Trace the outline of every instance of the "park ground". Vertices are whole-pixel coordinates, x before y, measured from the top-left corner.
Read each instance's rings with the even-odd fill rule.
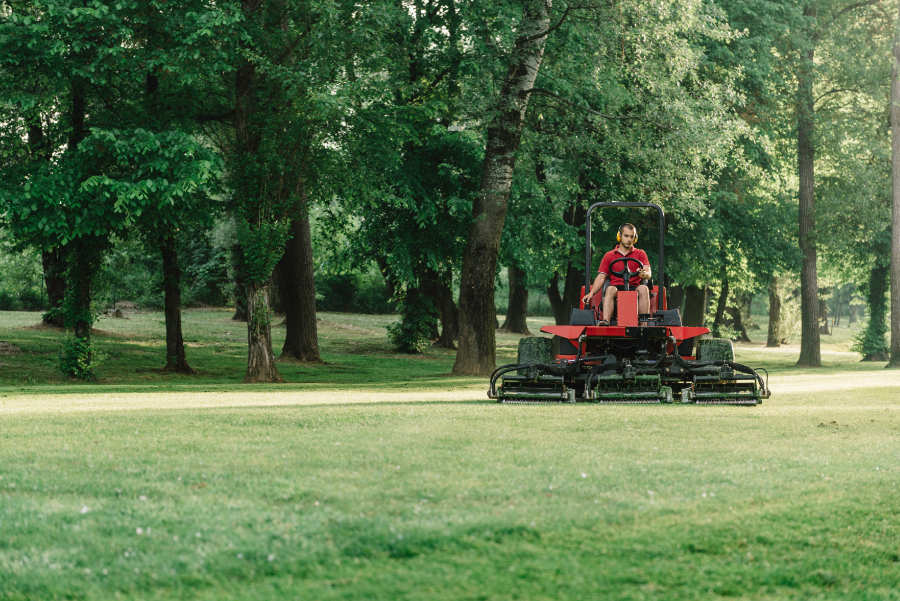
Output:
[[[184,314],[189,360],[199,373],[193,377],[162,374],[162,314],[142,312],[98,321],[98,346],[106,356],[94,384],[70,383],[55,371],[60,333],[36,326],[36,313],[0,313],[0,546],[0,600],[100,599],[900,599],[900,372],[861,361],[848,349],[852,333],[845,329],[823,339],[823,369],[794,369],[798,348],[765,349],[760,342],[737,346],[738,361],[770,370],[773,396],[759,407],[630,406],[500,406],[487,401],[483,379],[449,377],[453,352],[434,349],[417,358],[390,352],[384,327],[392,317],[322,313],[319,324],[325,365],[279,362],[285,385],[243,385],[245,329],[224,310],[196,310]],[[500,362],[513,357],[517,336],[499,335]]]

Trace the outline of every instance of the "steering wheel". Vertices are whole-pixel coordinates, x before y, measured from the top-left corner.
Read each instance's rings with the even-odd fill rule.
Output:
[[[644,266],[639,260],[632,257],[620,257],[611,261],[608,267],[610,275],[614,275],[623,278],[626,291],[631,289],[630,278],[639,274],[641,270]],[[629,271],[629,262],[632,262],[638,265],[638,271]],[[623,268],[620,270],[613,269],[613,266],[619,263],[623,263]]]

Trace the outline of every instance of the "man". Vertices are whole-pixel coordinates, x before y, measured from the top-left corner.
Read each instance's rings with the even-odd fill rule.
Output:
[[[608,325],[611,317],[617,292],[625,289],[624,278],[610,273],[610,265],[615,259],[627,257],[635,260],[640,263],[641,267],[637,274],[630,278],[631,289],[638,292],[638,314],[650,314],[650,296],[648,286],[641,281],[651,279],[651,270],[648,257],[644,251],[633,246],[637,239],[637,232],[635,226],[630,223],[626,223],[619,227],[617,238],[619,242],[616,247],[605,254],[601,262],[598,275],[592,285],[590,290],[583,298],[584,306],[589,306],[592,297],[601,290],[606,279],[609,278],[610,284],[605,293],[602,300],[603,319],[598,325]],[[620,272],[627,270],[633,272],[638,265],[635,261],[619,261],[613,269]]]

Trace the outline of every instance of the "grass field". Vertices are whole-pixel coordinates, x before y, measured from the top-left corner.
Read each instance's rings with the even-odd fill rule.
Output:
[[[448,378],[453,353],[433,349],[418,359],[390,353],[383,327],[390,317],[324,314],[320,323],[325,366],[280,363],[287,385],[242,386],[244,329],[219,311],[191,311],[185,317],[190,362],[202,373],[192,378],[160,374],[162,324],[158,313],[99,322],[101,348],[109,354],[95,384],[70,384],[54,374],[57,332],[32,327],[36,314],[0,314],[0,340],[16,345],[0,362],[0,599],[361,599],[900,599],[900,372],[858,362],[842,332],[823,345],[825,369],[795,371],[796,348],[766,350],[759,344],[738,346],[738,360],[771,369],[773,396],[760,407],[622,406],[499,406],[486,400],[481,379]],[[512,355],[516,337],[501,335],[501,354]]]

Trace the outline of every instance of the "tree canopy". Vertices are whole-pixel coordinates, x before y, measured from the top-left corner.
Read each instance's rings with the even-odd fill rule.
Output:
[[[864,290],[884,290],[890,240],[889,94],[896,11],[878,1],[687,0],[582,4],[545,0],[438,0],[178,2],[18,0],[0,5],[0,204],[6,239],[41,253],[48,294],[57,279],[65,291],[64,315],[75,337],[73,361],[89,375],[92,283],[111,247],[133,237],[161,254],[172,339],[166,353],[186,369],[178,319],[181,259],[176,251],[191,231],[210,232],[222,219],[231,224],[232,239],[238,295],[248,307],[248,381],[279,379],[270,337],[270,298],[288,312],[285,356],[316,361],[314,274],[379,271],[402,316],[391,337],[399,349],[414,353],[433,341],[458,349],[456,373],[487,373],[494,367],[495,285],[502,269],[509,271],[511,287],[545,290],[560,322],[576,302],[582,282],[585,208],[596,201],[644,200],[660,204],[667,211],[667,285],[685,293],[684,310],[703,322],[712,295],[736,311],[779,279],[800,286],[804,318],[802,363],[818,364],[819,307],[832,282],[850,282]],[[600,249],[621,220],[634,220],[654,261],[654,216],[607,211],[592,224]],[[859,270],[843,258],[849,243],[869,267]]]

